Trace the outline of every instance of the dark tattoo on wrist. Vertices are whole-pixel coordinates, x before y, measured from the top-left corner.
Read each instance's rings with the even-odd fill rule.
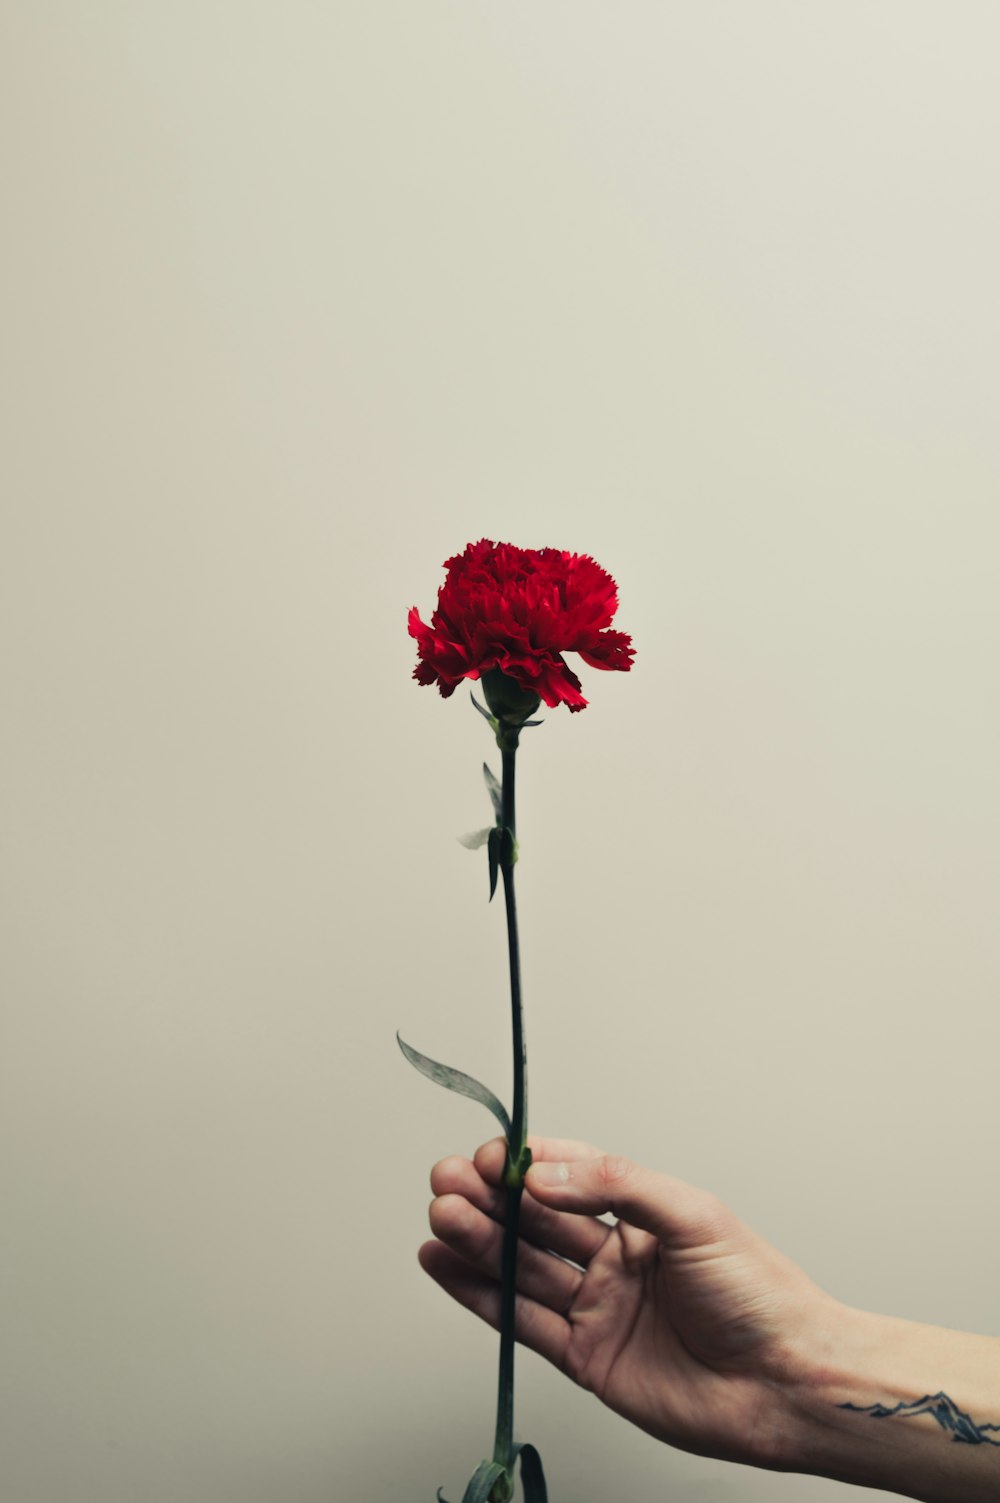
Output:
[[[881,1419],[896,1417],[906,1418],[930,1415],[942,1429],[951,1433],[953,1441],[970,1444],[984,1444],[1000,1447],[1000,1439],[994,1439],[986,1432],[1000,1432],[1000,1424],[978,1423],[962,1410],[942,1391],[911,1402],[902,1401],[891,1408],[880,1403],[864,1406],[848,1403],[841,1404],[837,1407]]]

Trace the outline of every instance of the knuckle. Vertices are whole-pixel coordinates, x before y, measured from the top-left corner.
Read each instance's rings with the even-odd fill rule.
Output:
[[[693,1208],[703,1235],[717,1239],[725,1235],[730,1230],[734,1220],[733,1213],[719,1195],[707,1190],[700,1190]]]
[[[630,1160],[618,1155],[605,1155],[598,1162],[598,1175],[601,1186],[609,1192],[618,1193],[624,1188],[633,1173],[634,1167]]]

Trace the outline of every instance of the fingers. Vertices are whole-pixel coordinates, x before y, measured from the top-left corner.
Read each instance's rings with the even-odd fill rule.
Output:
[[[630,1224],[653,1234],[666,1247],[681,1250],[720,1240],[739,1225],[734,1215],[714,1196],[674,1178],[654,1172],[621,1157],[604,1155],[557,1161],[546,1159],[532,1163],[524,1184],[535,1200],[555,1210],[594,1216],[610,1211]]]
[[[505,1221],[507,1194],[501,1183],[506,1147],[502,1138],[480,1150],[476,1165],[461,1157],[448,1158],[435,1165],[431,1175],[431,1187],[436,1195],[460,1194],[480,1211],[497,1222]],[[586,1267],[610,1234],[608,1226],[588,1217],[568,1215],[541,1205],[526,1193],[522,1199],[520,1232],[523,1239]]]
[[[428,1242],[421,1247],[418,1254],[421,1265],[456,1301],[473,1312],[496,1330],[500,1327],[501,1297],[500,1285],[474,1268],[441,1242]],[[519,1293],[515,1305],[515,1333],[517,1341],[540,1354],[559,1368],[564,1369],[571,1327],[561,1315]]]
[[[436,1199],[430,1207],[429,1220],[433,1233],[473,1267],[495,1280],[501,1280],[502,1250],[505,1232],[502,1226],[457,1194],[447,1194]],[[584,1276],[578,1268],[522,1239],[519,1243],[517,1266],[517,1287],[526,1296],[562,1314],[569,1312]]]
[[[534,1240],[532,1228],[551,1233],[562,1242],[544,1242],[562,1255],[586,1265],[607,1239],[607,1224],[588,1219],[610,1212],[630,1224],[652,1233],[665,1245],[680,1250],[720,1239],[743,1227],[733,1213],[711,1193],[664,1174],[656,1173],[621,1157],[606,1155],[591,1145],[575,1140],[528,1137],[533,1162],[526,1175],[524,1199],[525,1233]],[[481,1182],[481,1208],[493,1215],[502,1215],[503,1193],[489,1199],[491,1188],[501,1186],[506,1156],[506,1140],[498,1137],[480,1146],[473,1159]],[[462,1186],[448,1186],[462,1194],[473,1188],[473,1179],[467,1179]],[[546,1211],[558,1213],[558,1220],[547,1220]]]

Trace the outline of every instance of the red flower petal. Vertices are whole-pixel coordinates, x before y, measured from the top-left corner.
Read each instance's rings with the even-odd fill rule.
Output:
[[[424,686],[436,682],[442,695],[447,698],[464,678],[474,679],[496,666],[554,707],[564,702],[572,712],[586,707],[579,680],[562,657],[564,651],[576,651],[591,667],[629,671],[634,653],[628,634],[608,629],[619,604],[614,579],[590,557],[549,548],[529,550],[483,538],[445,561],[446,577],[429,625],[423,622],[416,607],[409,611],[408,630],[418,645],[418,664],[413,676]]]

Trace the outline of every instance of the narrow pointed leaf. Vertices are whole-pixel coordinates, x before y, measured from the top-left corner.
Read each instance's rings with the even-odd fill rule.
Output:
[[[521,723],[521,728],[533,727],[543,725],[545,720],[527,720]]]
[[[397,1040],[404,1055],[415,1068],[429,1079],[445,1088],[474,1100],[487,1107],[498,1120],[506,1138],[510,1138],[511,1129],[509,1117],[503,1105],[487,1087],[469,1075],[430,1059],[404,1042],[397,1031]]]
[[[500,783],[487,764],[484,761],[483,766],[484,777],[489,791],[497,822],[501,820],[502,814],[502,791]]]
[[[498,728],[498,723],[495,717],[491,715],[489,711],[478,703],[474,695],[470,692],[470,696],[473,706],[487,719],[494,731]]]
[[[485,827],[482,829],[463,836],[457,837],[461,844],[468,849],[472,850],[479,849],[488,842],[492,827]]]
[[[525,1503],[547,1503],[547,1490],[539,1452],[534,1446],[525,1443],[514,1446],[514,1459],[520,1458],[521,1466],[521,1480]]]
[[[490,901],[492,901],[496,888],[499,865],[501,840],[504,832],[501,826],[495,826],[490,832],[488,847],[490,886]]]

